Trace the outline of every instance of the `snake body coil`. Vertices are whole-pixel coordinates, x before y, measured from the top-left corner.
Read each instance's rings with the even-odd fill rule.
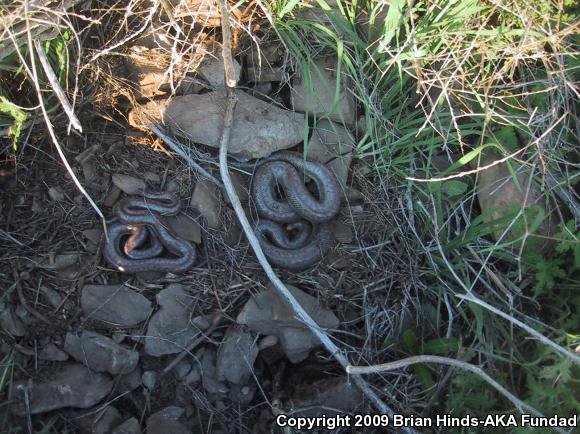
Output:
[[[121,201],[117,209],[117,220],[108,226],[108,236],[109,242],[104,246],[103,253],[107,261],[121,271],[127,272],[158,271],[180,273],[187,271],[196,261],[196,249],[188,242],[181,239],[169,228],[162,216],[178,214],[180,207],[179,199],[170,192],[163,193],[146,193],[143,198],[128,198]],[[172,257],[160,256],[164,251],[172,255]]]
[[[252,194],[260,219],[253,230],[260,241],[265,255],[274,265],[292,270],[306,269],[322,259],[324,255],[334,244],[329,222],[338,212],[340,204],[340,196],[338,184],[334,176],[324,165],[305,161],[300,154],[289,152],[279,152],[261,161],[254,176],[252,187]],[[318,198],[309,191],[304,183],[308,180],[312,180],[316,186]],[[277,185],[283,190],[284,198],[277,195]]]

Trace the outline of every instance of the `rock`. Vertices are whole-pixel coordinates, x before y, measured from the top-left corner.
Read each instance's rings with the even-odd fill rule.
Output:
[[[351,203],[362,202],[364,201],[364,197],[363,193],[359,190],[355,188],[351,187],[347,187],[346,193],[345,196],[346,203]]]
[[[146,389],[147,388],[151,392],[154,388],[156,383],[157,377],[157,373],[154,371],[147,371],[143,373],[142,378],[142,382]]]
[[[247,68],[248,81],[258,83],[283,82],[288,81],[288,74],[283,66],[274,66],[267,64],[262,64],[262,66],[254,65]]]
[[[174,193],[179,193],[180,189],[180,185],[179,182],[173,179],[166,183],[166,185],[165,190]]]
[[[100,372],[108,372],[114,375],[119,374],[127,374],[135,369],[139,360],[139,354],[124,347],[118,344],[109,338],[88,330],[84,330],[79,337],[71,333],[67,333],[64,346],[64,350],[78,361],[81,362],[91,369]]]
[[[244,93],[237,91],[238,101],[235,109],[229,149],[229,153],[243,160],[265,157],[278,150],[290,148],[303,140],[304,122],[304,115],[281,109]],[[164,122],[174,134],[183,137],[192,141],[214,147],[219,147],[223,123],[223,114],[226,103],[226,97],[218,92],[212,92],[199,95],[189,95],[173,98],[165,110],[163,116]]]
[[[191,372],[184,378],[184,382],[187,384],[194,384],[198,382],[201,378],[199,371],[195,368],[191,370]]]
[[[550,239],[556,231],[555,219],[550,218],[545,197],[534,183],[530,181],[530,172],[516,172],[517,184],[514,180],[507,165],[503,163],[489,168],[478,173],[477,184],[477,192],[482,214],[488,213],[484,221],[488,222],[508,216],[524,208],[536,207],[537,211],[529,210],[533,212],[527,217],[528,222],[533,221],[541,209],[547,216],[534,233],[543,237],[539,240],[535,237],[528,237],[526,243],[526,249],[533,250],[539,249],[547,252],[551,249],[552,243]],[[528,229],[521,216],[501,241],[513,241],[523,236]],[[481,164],[485,165],[498,160],[502,157],[495,153],[490,153]],[[499,240],[508,224],[501,225],[492,235],[495,240]]]
[[[112,208],[117,202],[121,194],[121,190],[115,185],[113,185],[105,198],[103,202],[103,205],[109,208]]]
[[[131,417],[116,427],[111,431],[111,434],[141,434],[141,430],[140,425],[138,421],[135,417]]]
[[[189,363],[185,360],[181,360],[173,369],[174,376],[178,379],[182,379],[187,376],[191,370],[191,364]]]
[[[114,331],[111,336],[112,340],[119,344],[123,342],[125,339],[127,335],[126,332],[118,331]]]
[[[247,93],[252,96],[267,102],[271,101],[269,96],[273,89],[272,83],[268,82],[264,83],[255,83],[252,88],[248,89]]]
[[[125,394],[134,390],[141,386],[141,369],[138,365],[133,371],[127,374],[122,375],[118,375],[115,379],[115,385],[113,391],[116,395],[120,395]]]
[[[346,378],[341,377],[322,380],[298,386],[295,391],[292,398],[288,404],[288,408],[291,408],[291,413],[304,417],[315,417],[325,415],[331,416],[343,413],[349,414],[354,413],[357,408],[362,402],[363,396],[359,389],[355,386],[353,382],[347,382]]]
[[[60,306],[63,300],[62,296],[56,291],[52,289],[48,288],[44,286],[40,286],[40,290],[42,293],[44,298],[48,303],[51,307],[56,308]]]
[[[83,231],[82,233],[86,240],[86,249],[89,253],[94,254],[96,253],[99,247],[101,240],[103,236],[103,230],[100,228],[94,228],[88,229]]]
[[[250,404],[254,397],[257,387],[254,382],[253,384],[249,385],[232,384],[229,395],[230,400],[243,407],[245,407]]]
[[[205,179],[200,179],[197,183],[194,190],[191,202],[191,207],[198,210],[202,216],[206,219],[209,228],[216,229],[220,227],[220,210],[219,191],[217,186],[210,181]]]
[[[180,213],[174,216],[165,217],[166,220],[171,229],[181,238],[199,244],[201,243],[201,229],[198,223],[184,213]]]
[[[90,159],[83,162],[81,165],[86,185],[93,183],[92,182],[97,180],[98,177],[97,172],[97,167],[96,163],[94,159]]]
[[[347,129],[341,126],[327,120],[320,120],[308,145],[307,154],[309,160],[325,164],[335,175],[341,186],[345,190],[350,167],[352,161],[354,148],[356,144],[352,135]]]
[[[240,201],[242,203],[248,200],[249,196],[249,190],[250,180],[248,176],[234,170],[230,172],[232,183]],[[228,204],[230,202],[229,197],[224,194],[224,198]]]
[[[99,152],[101,151],[101,147],[98,143],[86,148],[86,149],[75,157],[75,161],[82,164],[83,163],[91,159]]]
[[[73,253],[71,254],[61,254],[46,258],[39,263],[39,266],[47,270],[63,270],[68,267],[78,264],[80,261],[80,253]]]
[[[83,313],[86,318],[102,321],[112,326],[129,327],[137,325],[148,318],[152,310],[152,306],[150,301],[140,294],[122,285],[86,285],[82,288],[81,297],[81,305]]]
[[[251,334],[243,330],[243,328],[234,325],[228,329],[220,346],[217,355],[217,378],[220,380],[226,380],[232,383],[242,385],[247,383],[250,378],[253,366],[258,353],[258,348],[254,339]]]
[[[7,333],[12,336],[16,337],[20,337],[26,335],[26,327],[22,321],[18,317],[11,306],[4,303],[0,301],[0,327]]]
[[[112,174],[112,180],[113,184],[117,187],[123,192],[129,195],[134,195],[142,193],[146,187],[145,181],[141,179],[128,175],[118,173]]]
[[[222,397],[223,398],[228,392],[228,387],[218,379],[216,369],[216,353],[213,349],[209,351],[205,351],[201,359],[201,372],[202,384],[205,390],[208,394],[213,395],[212,400]]]
[[[207,315],[201,315],[194,318],[193,317],[192,324],[195,326],[200,330],[204,331],[208,329],[211,325],[211,316]]]
[[[22,305],[18,305],[15,310],[15,313],[18,318],[23,322],[25,326],[29,326],[39,321],[23,306]]]
[[[145,341],[145,352],[152,356],[160,356],[166,354],[171,354],[180,352],[197,336],[198,332],[197,328],[190,324],[190,311],[188,307],[191,301],[189,296],[181,284],[173,284],[168,287],[157,294],[157,301],[161,309],[153,315],[148,325],[147,334]]]
[[[51,200],[55,202],[60,202],[64,200],[65,196],[62,188],[60,187],[50,187],[48,191],[48,194]]]
[[[335,220],[332,225],[333,229],[334,238],[339,242],[343,244],[349,244],[353,242],[354,237],[352,225],[345,224],[339,220]]]
[[[267,42],[261,41],[260,44],[252,44],[247,55],[245,56],[246,64],[253,66],[258,66],[268,64],[280,64],[284,62],[285,50],[284,45],[280,42]]]
[[[120,412],[112,406],[108,406],[103,409],[98,411],[90,410],[86,415],[75,418],[75,425],[82,429],[82,433],[99,434],[108,434],[111,432],[112,428],[119,424],[122,420]]]
[[[295,314],[277,294],[270,284],[266,290],[249,299],[237,318],[237,323],[248,326],[252,331],[266,335],[273,335],[277,337],[288,359],[293,363],[297,363],[307,358],[311,350],[319,345],[318,341],[302,323],[295,318]],[[291,285],[287,285],[288,289],[321,328],[334,328],[338,327],[339,322],[336,316],[330,310],[320,307],[316,299]]]
[[[190,431],[183,424],[179,422],[179,418],[183,415],[184,409],[180,407],[172,406],[171,407],[167,407],[150,416],[147,421],[147,434],[190,434]]]
[[[42,413],[66,407],[87,408],[94,406],[104,398],[112,390],[113,382],[108,375],[91,371],[82,365],[77,364],[61,367],[55,372],[52,379],[38,384],[33,379],[15,383],[15,395],[21,400],[12,407],[16,415],[35,414]],[[29,401],[29,409],[24,402],[24,389]],[[30,380],[30,388],[28,385]]]
[[[339,93],[338,100],[334,105],[337,79],[336,73],[337,59],[332,56],[316,60],[314,65],[310,66],[308,73],[311,79],[310,81],[312,88],[308,87],[308,81],[303,78],[303,72],[299,72],[295,77],[291,90],[292,103],[294,110],[311,114],[315,114],[319,117],[327,117],[331,120],[349,125],[354,125],[356,118],[356,103],[353,95],[349,92],[350,84],[348,79],[345,75],[340,78],[341,86]]]
[[[259,351],[261,351],[272,347],[278,344],[279,341],[277,337],[272,335],[268,335],[259,341],[258,347]]]
[[[54,361],[60,361],[60,362],[68,360],[68,355],[54,344],[50,343],[42,348],[38,354],[39,359],[43,360]]]
[[[219,54],[214,58],[206,58],[198,68],[197,71],[213,88],[225,88],[224,67],[224,63],[221,54]],[[239,81],[241,70],[240,64],[234,59],[232,59],[236,81]]]
[[[31,210],[34,214],[38,214],[41,213],[45,211],[45,207],[43,206],[41,198],[39,198],[37,194],[35,194],[32,199],[32,203]]]
[[[360,13],[357,17],[356,24],[360,29],[363,36],[369,43],[371,45],[380,38],[384,38],[384,24],[389,10],[392,5],[388,2],[381,2],[376,4],[377,8],[373,11],[374,15],[371,18],[371,14],[366,6],[360,7]]]
[[[143,176],[145,180],[146,181],[157,184],[161,182],[161,177],[156,173],[155,173],[148,171],[143,174]]]
[[[338,5],[336,0],[329,0],[324,3],[324,7],[323,8],[319,2],[307,0],[300,3],[293,11],[294,18],[300,22],[310,22],[311,24],[306,23],[305,26],[315,26],[322,29],[329,29],[329,31],[335,32],[337,36],[348,39],[350,37],[341,27],[336,25],[336,16],[342,17],[344,13]]]

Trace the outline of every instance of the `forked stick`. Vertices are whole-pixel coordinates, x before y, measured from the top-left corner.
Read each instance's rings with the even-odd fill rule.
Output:
[[[327,335],[310,316],[290,292],[274,271],[263,253],[261,246],[253,231],[234,188],[228,171],[227,154],[233,122],[234,111],[237,101],[237,97],[235,92],[236,80],[233,66],[231,50],[231,34],[226,0],[219,0],[219,4],[222,20],[222,32],[223,36],[222,53],[224,64],[226,91],[227,96],[222,134],[221,133],[219,160],[220,172],[226,192],[248,240],[254,251],[257,259],[280,296],[286,301],[296,315],[311,331],[326,349],[345,370],[350,364],[345,356]],[[375,393],[361,376],[357,374],[351,374],[353,381],[381,413],[392,417],[394,413]],[[404,432],[415,433],[411,428],[403,428]]]

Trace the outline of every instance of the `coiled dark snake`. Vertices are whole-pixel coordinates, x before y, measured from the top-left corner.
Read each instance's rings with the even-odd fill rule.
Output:
[[[260,242],[265,255],[274,265],[291,270],[303,270],[319,262],[333,245],[334,241],[329,222],[338,212],[340,204],[340,190],[334,175],[322,164],[305,161],[300,154],[286,151],[276,153],[260,162],[253,179],[252,194],[260,219],[256,224],[254,230]],[[305,186],[306,178],[311,179],[317,187],[318,199]],[[278,197],[276,189],[277,184],[283,191],[285,198]]]
[[[197,257],[195,247],[185,240],[179,238],[169,227],[162,216],[173,215],[179,213],[181,205],[178,198],[170,192],[146,193],[140,198],[130,197],[125,199],[120,202],[117,209],[117,220],[108,225],[108,240],[103,249],[103,253],[106,260],[120,271],[125,272],[160,271],[176,273],[183,273],[193,266]],[[173,256],[159,256],[165,252]]]
[[[254,229],[266,256],[274,265],[291,270],[300,270],[310,267],[322,259],[324,255],[333,245],[334,241],[329,222],[337,214],[340,204],[340,194],[338,184],[334,176],[324,165],[305,161],[300,154],[286,151],[277,153],[258,162],[252,185],[252,195],[260,218]],[[121,201],[117,208],[117,219],[108,225],[108,242],[104,247],[103,252],[105,259],[119,270],[125,272],[159,271],[181,273],[192,267],[197,257],[195,247],[188,242],[179,238],[168,226],[163,216],[174,215],[180,211],[180,200],[170,192],[157,193],[144,193],[142,198],[130,197]],[[308,178],[316,185],[318,198],[311,194],[305,183]],[[277,195],[277,185],[283,190],[284,198]]]

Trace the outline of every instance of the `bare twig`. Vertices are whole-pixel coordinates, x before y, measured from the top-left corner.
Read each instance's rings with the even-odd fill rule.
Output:
[[[82,132],[82,127],[80,122],[76,115],[57,78],[48,60],[39,40],[34,40],[34,46],[42,67],[50,83],[52,89],[57,96],[65,112],[69,118],[71,124],[77,131]]]
[[[417,182],[440,182],[463,177],[481,172],[495,166],[503,163],[511,159],[520,154],[530,147],[538,144],[545,137],[563,120],[570,114],[564,113],[555,123],[537,138],[514,152],[500,159],[494,161],[486,165],[474,169],[461,172],[444,177],[432,178],[428,179],[422,178],[406,177],[407,180]]]
[[[32,81],[36,91],[40,106],[46,126],[52,141],[61,159],[78,190],[84,195],[95,211],[101,218],[105,232],[107,232],[105,217],[99,208],[81,184],[66,158],[56,136],[46,109],[40,87],[38,74],[34,57],[34,45],[30,31],[27,32],[27,33],[30,56],[30,70],[32,73],[31,81]],[[28,0],[24,1],[24,12],[27,24],[29,26],[28,13]],[[20,52],[17,48],[16,50],[23,64],[27,63]]]
[[[463,299],[481,306],[497,315],[501,316],[536,338],[544,344],[549,346],[562,355],[570,358],[575,363],[580,364],[580,357],[571,351],[567,350],[546,337],[531,327],[517,319],[509,315],[471,294],[463,295],[457,293],[457,298]]]
[[[179,155],[181,157],[188,163],[190,167],[197,171],[202,175],[222,189],[224,188],[223,184],[206,170],[192,159],[183,149],[183,147],[162,131],[157,125],[154,120],[150,116],[146,115],[150,122],[147,127],[155,134],[165,143],[170,147],[172,151]]]
[[[346,369],[348,373],[367,374],[379,373],[404,368],[411,365],[422,363],[434,363],[447,365],[457,367],[471,372],[477,375],[497,390],[501,394],[512,402],[521,413],[527,412],[539,416],[543,416],[543,414],[519,399],[510,392],[486,373],[478,366],[469,363],[454,359],[445,357],[430,355],[419,355],[383,364],[371,366],[353,366],[349,365]]]
[[[222,45],[224,64],[227,99],[224,117],[224,121],[220,144],[219,160],[220,172],[226,192],[252,248],[262,268],[282,299],[291,307],[297,318],[303,322],[326,349],[345,370],[350,365],[347,359],[341,351],[305,310],[275,273],[265,256],[258,240],[253,231],[232,183],[228,170],[227,155],[233,121],[234,110],[237,102],[237,97],[235,91],[236,81],[232,62],[230,32],[227,6],[225,0],[219,0],[219,4],[222,18],[222,33],[224,39]],[[353,381],[380,412],[392,417],[394,413],[375,393],[360,375],[352,375]],[[409,428],[404,428],[405,432],[415,432]]]

